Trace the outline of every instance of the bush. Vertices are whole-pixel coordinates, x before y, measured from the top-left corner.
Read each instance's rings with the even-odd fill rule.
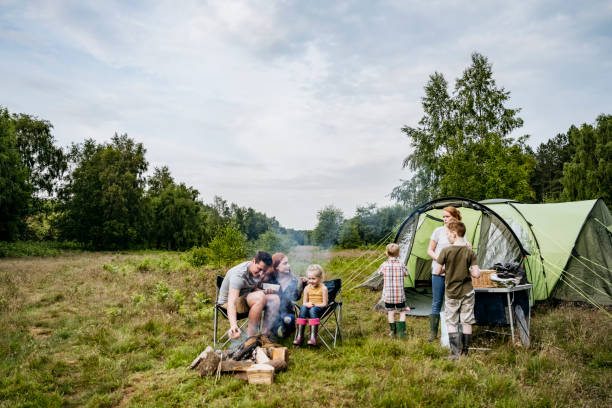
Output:
[[[38,256],[42,257],[57,256],[66,251],[82,250],[83,249],[82,245],[71,242],[35,241],[27,241],[5,242],[0,241],[0,258],[7,257],[15,257]]]
[[[247,256],[250,251],[250,247],[247,241],[247,238],[235,225],[231,224],[219,230],[209,245],[210,253],[212,260],[218,267],[227,266],[235,261],[243,259]]]
[[[183,255],[183,260],[193,267],[199,267],[203,266],[207,264],[210,258],[210,250],[205,247],[194,247]]]

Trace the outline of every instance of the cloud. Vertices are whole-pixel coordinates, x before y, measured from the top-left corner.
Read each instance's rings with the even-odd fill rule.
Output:
[[[76,1],[1,2],[0,7],[0,58],[12,64],[0,64],[1,102],[12,111],[31,113],[53,122],[57,139],[65,145],[88,138],[107,141],[115,132],[126,133],[146,146],[151,167],[168,165],[176,180],[195,186],[207,201],[215,195],[275,215],[285,226],[314,227],[316,211],[329,203],[339,206],[349,217],[356,206],[370,202],[388,203],[387,193],[409,175],[400,168],[402,160],[409,152],[409,142],[399,130],[404,125],[416,125],[422,113],[420,99],[429,74],[442,71],[451,86],[470,61],[470,54],[477,50],[491,59],[497,84],[512,92],[510,106],[521,107],[526,126],[515,134],[531,133],[533,146],[576,124],[593,121],[599,112],[611,112],[612,30],[612,6],[603,1],[560,4],[549,1],[519,1],[502,5],[485,1],[466,2],[336,2],[189,0],[177,3],[162,1],[84,3]]]

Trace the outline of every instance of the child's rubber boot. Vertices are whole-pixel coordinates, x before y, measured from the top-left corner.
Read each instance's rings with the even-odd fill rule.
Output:
[[[468,354],[469,347],[471,340],[471,334],[462,334],[462,346],[461,355],[463,356],[467,356]]]
[[[438,314],[431,314],[429,315],[430,325],[430,334],[428,338],[428,342],[433,342],[437,337],[438,329],[440,321],[440,315]]]
[[[317,346],[318,344],[317,340],[318,332],[320,321],[320,319],[316,318],[318,319],[309,319],[308,322],[311,328],[310,333],[311,331],[311,336],[307,344],[311,346]]]
[[[458,333],[450,333],[448,334],[449,338],[449,342],[451,351],[451,355],[446,358],[451,359],[453,359],[454,360],[458,358],[462,350],[461,337],[461,333],[456,332]]]
[[[390,331],[388,335],[388,336],[392,338],[396,336],[396,324],[394,321],[393,323],[389,323],[389,327]]]
[[[302,345],[304,338],[304,331],[306,323],[306,319],[304,318],[297,318],[296,321],[297,327],[297,331],[296,336],[293,343],[294,345],[298,346]]]
[[[396,322],[397,333],[397,337],[400,339],[402,339],[406,338],[406,324],[404,320],[404,322],[400,321],[401,322]]]

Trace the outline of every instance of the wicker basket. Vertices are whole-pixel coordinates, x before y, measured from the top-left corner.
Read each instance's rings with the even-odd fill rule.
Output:
[[[474,288],[485,288],[496,287],[492,282],[490,278],[491,273],[496,273],[496,270],[481,270],[480,272],[480,276],[481,277],[477,278],[472,277],[472,283]]]

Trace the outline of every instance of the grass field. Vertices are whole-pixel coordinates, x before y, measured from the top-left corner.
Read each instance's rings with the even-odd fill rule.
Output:
[[[344,344],[333,351],[301,349],[291,351],[289,371],[277,375],[274,386],[253,386],[229,376],[203,379],[186,367],[199,352],[212,343],[214,280],[219,270],[191,267],[176,253],[154,252],[128,253],[64,253],[56,257],[0,258],[0,407],[120,406],[295,407],[388,407],[412,406],[441,407],[612,407],[612,319],[596,309],[567,305],[536,307],[532,320],[532,346],[528,349],[510,346],[503,337],[475,329],[474,345],[492,350],[471,353],[470,358],[455,362],[443,359],[448,350],[426,342],[429,321],[423,318],[408,318],[409,337],[405,342],[387,338],[385,316],[371,310],[380,294],[351,288],[376,268],[377,251],[320,252],[312,248],[299,248],[289,256],[295,272],[302,273],[308,263],[319,262],[327,269],[329,278],[340,277],[349,282],[343,290],[344,310]]]

